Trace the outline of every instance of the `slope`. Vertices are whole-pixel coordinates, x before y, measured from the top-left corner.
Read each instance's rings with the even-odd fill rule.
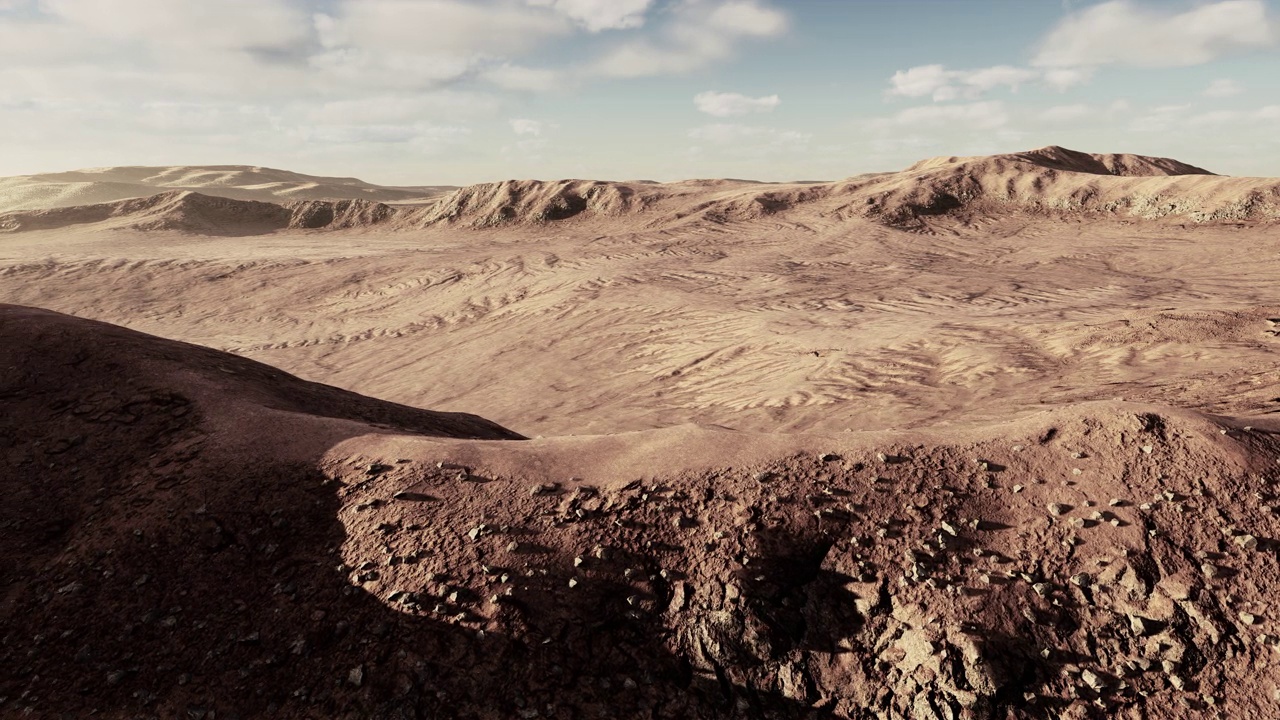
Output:
[[[0,562],[10,583],[0,606],[0,709],[15,716],[185,717],[626,717],[874,718],[1200,717],[1210,706],[1232,717],[1264,717],[1273,711],[1274,595],[1280,585],[1275,539],[1277,427],[1144,405],[1093,403],[981,428],[826,436],[757,435],[690,428],[624,435],[503,442],[516,436],[478,418],[412,410],[309,384],[233,356],[38,310],[0,308],[1,448]]]

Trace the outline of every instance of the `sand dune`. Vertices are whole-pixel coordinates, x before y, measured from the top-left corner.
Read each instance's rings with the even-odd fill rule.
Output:
[[[676,717],[843,718],[1266,717],[1274,713],[1280,457],[1275,235],[1278,180],[1219,177],[1174,160],[1047,149],[1009,155],[925,160],[904,171],[829,183],[516,181],[469,187],[412,207],[367,199],[246,201],[181,189],[124,200],[8,213],[0,225],[0,303],[0,328],[0,571],[13,581],[0,611],[1,714],[196,717]],[[201,170],[168,174],[183,183],[220,181]]]
[[[205,195],[251,201],[364,200],[379,202],[421,201],[452,189],[448,187],[388,187],[375,185],[353,178],[311,176],[278,169],[247,166],[173,166],[169,167],[115,167],[0,178],[0,213],[106,203],[178,191],[195,191]]]

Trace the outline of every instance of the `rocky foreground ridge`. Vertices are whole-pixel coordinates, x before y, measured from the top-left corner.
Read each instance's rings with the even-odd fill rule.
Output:
[[[36,309],[0,306],[0,491],[0,569],[9,581],[0,616],[0,715],[20,717],[786,718],[1270,717],[1276,715],[1280,649],[1278,424],[1114,402],[1067,408],[972,432],[773,437],[701,429],[666,435],[528,440],[476,416],[415,410],[308,383],[235,356]],[[577,458],[596,471],[563,474],[556,458]],[[671,473],[661,459],[684,454],[700,460]]]

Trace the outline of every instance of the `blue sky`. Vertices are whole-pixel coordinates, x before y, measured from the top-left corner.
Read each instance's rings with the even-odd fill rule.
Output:
[[[1152,1],[1016,0],[216,0],[0,0],[0,175],[126,164],[251,164],[362,178],[381,183],[460,184],[518,177],[674,180],[683,178],[834,179],[865,172],[899,169],[923,157],[1007,152],[1054,144],[1095,152],[1132,152],[1171,156],[1230,175],[1280,175],[1280,0]]]

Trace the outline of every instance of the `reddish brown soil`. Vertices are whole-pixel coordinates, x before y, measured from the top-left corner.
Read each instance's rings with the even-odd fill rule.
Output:
[[[0,615],[0,714],[9,717],[750,718],[1275,717],[1277,612],[1270,604],[1280,586],[1276,424],[1216,418],[1154,406],[1096,402],[973,431],[773,437],[710,431],[531,441],[474,416],[414,410],[303,381],[246,359],[46,311],[3,305],[0,312],[0,571],[6,580]]]

